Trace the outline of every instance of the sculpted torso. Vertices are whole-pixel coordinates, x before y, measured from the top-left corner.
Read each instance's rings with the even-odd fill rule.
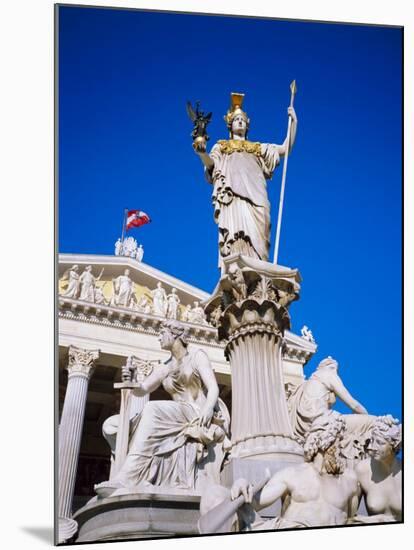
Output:
[[[328,474],[319,474],[311,464],[305,464],[299,468],[286,470],[284,477],[286,481],[287,491],[290,495],[290,501],[284,510],[282,514],[285,519],[301,522],[310,526],[325,525],[343,525],[347,522],[350,499],[357,493],[357,481],[356,476],[352,470],[346,470],[342,475],[336,476]]]
[[[202,380],[193,366],[194,357],[189,352],[179,363],[174,357],[164,365],[165,375],[162,384],[164,388],[169,394],[174,401],[186,402],[195,405],[198,409],[204,405],[206,398],[202,390]]]
[[[366,508],[370,516],[381,514],[388,516],[393,520],[400,520],[402,508],[402,495],[401,491],[402,485],[401,463],[396,459],[390,472],[385,471],[378,462],[373,459],[369,458],[360,463],[356,468],[358,479],[365,497]]]

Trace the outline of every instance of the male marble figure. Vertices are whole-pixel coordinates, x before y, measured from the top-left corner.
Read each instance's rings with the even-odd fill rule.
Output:
[[[158,281],[156,289],[152,290],[151,293],[153,300],[153,307],[152,311],[154,315],[159,315],[157,316],[165,317],[166,313],[167,303],[167,295],[165,290],[163,287],[161,282]]]
[[[130,269],[125,269],[124,274],[119,276],[113,280],[113,295],[111,301],[111,305],[126,307],[129,307],[133,293],[133,283],[130,277]]]
[[[198,301],[194,301],[194,306],[189,312],[189,319],[188,317],[189,322],[201,324],[205,324],[206,322],[206,317],[203,308],[200,306]]]
[[[122,254],[122,242],[120,238],[119,237],[115,244],[115,255],[118,256]]]
[[[230,140],[219,140],[207,155],[205,141],[195,141],[194,148],[204,165],[207,181],[213,185],[214,218],[219,230],[219,265],[223,267],[222,258],[237,253],[267,261],[270,247],[270,205],[267,194],[267,180],[271,179],[274,171],[284,155],[291,150],[295,141],[297,125],[297,117],[293,107],[288,107],[288,113],[292,120],[290,142],[286,139],[282,145],[253,142],[247,140],[250,123],[248,116],[242,109],[244,94],[233,93],[231,97],[231,106],[225,117],[230,136]]]
[[[136,252],[135,256],[137,260],[141,262],[143,258],[144,253],[144,249],[142,244],[140,244],[137,249]]]
[[[230,491],[220,486],[212,486],[203,493],[200,508],[201,515],[214,513],[214,508],[225,499],[235,499],[243,493],[246,504],[240,510],[238,516],[233,518],[233,530],[265,530],[344,525],[356,514],[358,507],[358,484],[357,477],[353,469],[348,468],[340,453],[340,444],[345,428],[345,423],[339,412],[326,418],[317,420],[308,434],[304,445],[305,463],[287,467],[277,472],[273,476],[256,495],[251,494],[253,487],[244,478],[235,481]],[[271,505],[278,499],[284,499],[280,517],[266,521],[262,520],[256,512]]]

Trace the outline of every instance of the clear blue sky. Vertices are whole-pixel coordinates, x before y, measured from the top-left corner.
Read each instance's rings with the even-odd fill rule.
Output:
[[[279,262],[300,269],[303,279],[301,299],[291,306],[292,329],[297,332],[306,323],[313,331],[320,349],[305,370],[308,375],[327,354],[336,357],[340,364],[340,375],[352,393],[374,414],[391,413],[401,419],[401,302],[402,122],[401,118],[402,34],[400,29],[379,27],[101,9],[62,7],[59,11],[59,252],[112,254],[115,240],[120,236],[124,207],[142,209],[152,217],[153,223],[131,232],[144,246],[146,263],[210,292],[217,282],[217,228],[213,220],[210,186],[204,180],[201,164],[191,148],[191,124],[184,109],[186,100],[201,100],[203,108],[213,112],[209,146],[228,135],[223,119],[232,90],[246,93],[244,106],[251,119],[249,140],[281,143],[286,135],[290,81],[296,78],[298,87],[295,105],[299,121],[297,140],[289,162]],[[272,209],[272,251],[282,169],[277,171],[268,186]]]

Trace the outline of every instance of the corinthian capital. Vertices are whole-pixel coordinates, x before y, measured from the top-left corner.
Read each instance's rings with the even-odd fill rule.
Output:
[[[89,377],[92,373],[95,363],[99,356],[99,350],[91,350],[79,348],[71,345],[69,348],[69,360],[67,369],[70,376],[75,375],[83,375]]]

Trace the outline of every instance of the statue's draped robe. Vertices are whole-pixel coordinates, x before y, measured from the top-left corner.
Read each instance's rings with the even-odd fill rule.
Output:
[[[212,200],[214,205],[214,216],[219,228],[219,265],[222,265],[222,258],[234,253],[240,253],[267,261],[270,243],[270,205],[267,195],[267,179],[271,179],[273,172],[280,161],[277,145],[254,143],[246,141],[220,141],[212,147],[210,155],[215,164],[212,172],[206,171],[207,180],[214,185]]]
[[[164,389],[172,396],[173,401],[156,400],[148,402],[134,424],[131,434],[127,458],[113,481],[124,487],[131,488],[142,482],[148,482],[155,485],[193,489],[197,487],[200,467],[204,461],[204,474],[218,482],[221,462],[224,457],[223,445],[229,444],[226,434],[229,422],[225,419],[226,409],[224,404],[220,399],[209,427],[198,426],[200,411],[197,405],[184,399],[191,386],[191,392],[205,391],[198,369],[198,354],[203,354],[203,350],[191,350],[189,359],[191,364],[191,375],[183,375],[180,369],[172,371],[163,382]],[[218,443],[215,453],[215,463],[211,465],[207,446]]]
[[[133,288],[131,279],[125,275],[119,275],[115,280],[114,286],[115,294],[115,305],[121,306],[128,307],[133,293]]]
[[[70,270],[69,275],[69,281],[68,286],[66,290],[62,295],[65,297],[70,298],[77,298],[80,282],[80,278],[79,274],[75,271],[74,270]]]
[[[81,291],[79,299],[91,302],[95,302],[95,296],[94,292],[95,286],[95,277],[91,273],[85,272],[80,276],[80,281],[82,285],[81,287]]]

